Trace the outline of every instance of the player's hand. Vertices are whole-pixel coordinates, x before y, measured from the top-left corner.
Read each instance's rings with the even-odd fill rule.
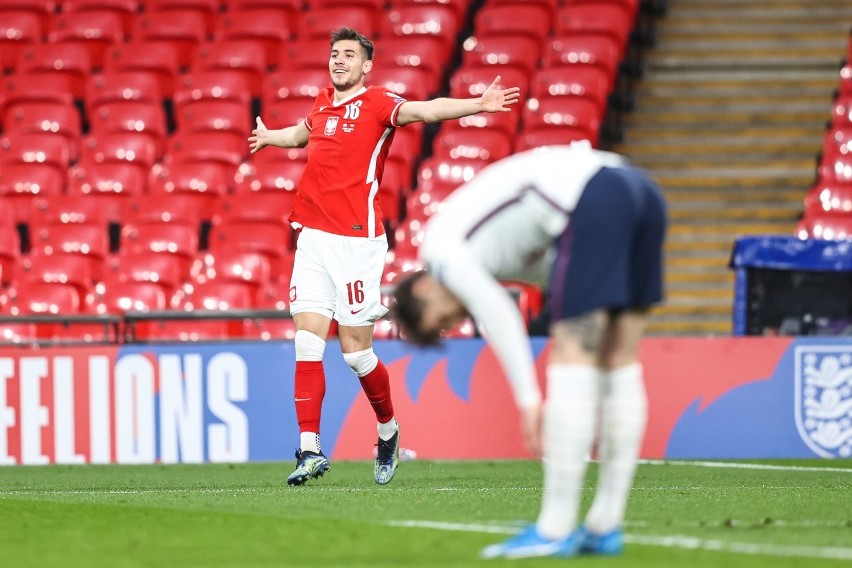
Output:
[[[268,139],[268,135],[269,131],[259,116],[256,119],[256,127],[252,132],[252,136],[248,138],[250,146],[250,151],[252,154],[260,150],[269,144]]]
[[[519,102],[520,98],[520,91],[519,87],[513,87],[504,89],[500,84],[501,76],[498,75],[492,83],[481,96],[480,102],[483,112],[508,112],[511,110],[510,106]]]
[[[542,444],[542,406],[538,404],[533,407],[521,410],[521,424],[525,443],[528,449],[537,459],[541,458],[543,449]]]

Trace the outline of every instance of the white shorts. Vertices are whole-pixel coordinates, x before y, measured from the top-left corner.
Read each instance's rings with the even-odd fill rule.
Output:
[[[369,326],[387,313],[388,309],[381,303],[380,284],[388,247],[386,235],[371,238],[343,236],[303,227],[298,237],[290,289],[290,310],[293,315],[302,312],[318,313],[334,319],[342,326]]]

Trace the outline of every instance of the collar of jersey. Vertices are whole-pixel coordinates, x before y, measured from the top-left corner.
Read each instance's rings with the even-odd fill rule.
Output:
[[[363,87],[348,97],[339,101],[332,101],[332,106],[337,107],[344,104],[354,98],[359,96],[364,93],[368,89],[365,87]]]

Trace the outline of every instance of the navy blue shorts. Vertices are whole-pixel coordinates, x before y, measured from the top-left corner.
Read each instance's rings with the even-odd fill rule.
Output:
[[[599,309],[614,310],[645,307],[660,302],[663,297],[663,244],[667,221],[666,206],[659,187],[641,170],[629,167],[603,168],[589,181],[570,219],[569,226],[557,242],[558,254],[553,266],[550,285],[551,322],[573,317]]]

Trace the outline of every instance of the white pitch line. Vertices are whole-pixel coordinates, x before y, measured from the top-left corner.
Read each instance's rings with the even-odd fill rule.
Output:
[[[626,543],[638,545],[693,550],[702,550],[749,555],[761,555],[781,557],[795,557],[846,560],[852,560],[852,548],[781,545],[772,545],[704,539],[683,535],[651,536],[625,534],[624,539]],[[393,521],[388,525],[409,528],[423,528],[448,531],[502,534],[516,534],[519,528],[494,525],[454,523],[427,521],[405,520],[407,521]]]
[[[700,461],[668,460],[639,460],[639,463],[645,465],[657,465],[664,466],[668,465],[677,466],[690,466],[716,468],[748,469],[763,470],[790,471],[825,472],[829,472],[852,473],[852,469],[848,468],[819,467],[807,466],[792,466],[763,464],[728,462]]]

